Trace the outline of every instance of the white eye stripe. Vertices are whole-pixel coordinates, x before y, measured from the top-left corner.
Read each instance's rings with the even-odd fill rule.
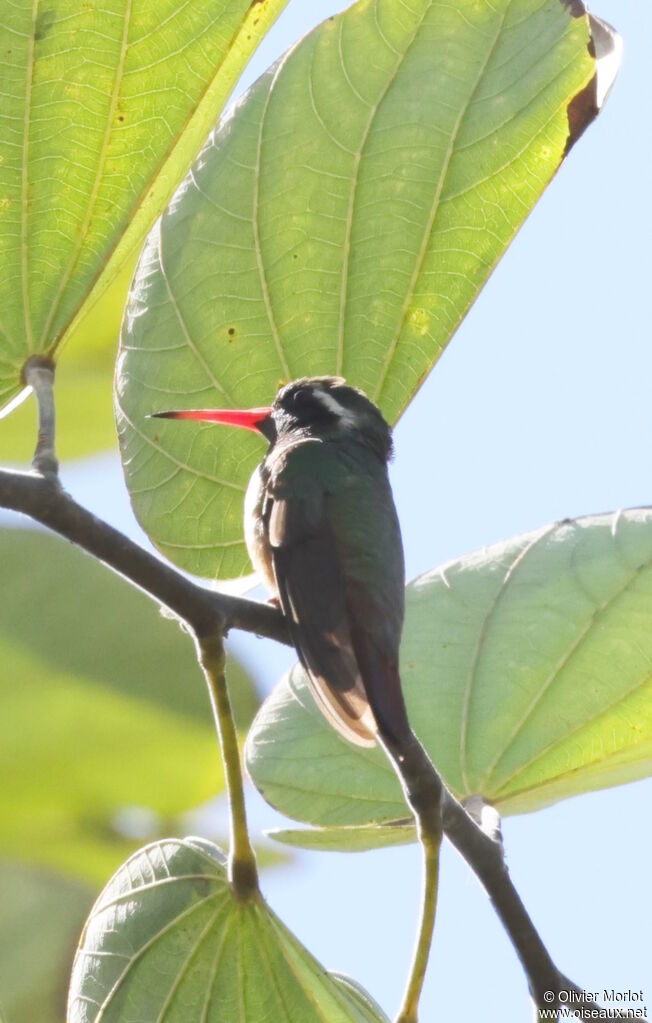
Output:
[[[356,421],[354,414],[349,410],[343,407],[332,394],[325,391],[320,388],[316,388],[314,392],[315,398],[330,412],[338,417],[344,425],[354,425]]]
[[[332,395],[317,387],[314,391],[314,396],[326,409],[339,417],[343,416],[346,411]]]

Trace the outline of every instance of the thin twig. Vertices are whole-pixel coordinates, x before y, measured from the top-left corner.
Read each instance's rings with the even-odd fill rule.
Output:
[[[229,879],[235,894],[241,899],[248,899],[259,891],[258,875],[255,855],[250,840],[247,825],[242,775],[237,736],[227,688],[225,670],[225,655],[222,637],[217,634],[196,638],[197,655],[207,681],[219,737],[225,773],[230,819]]]

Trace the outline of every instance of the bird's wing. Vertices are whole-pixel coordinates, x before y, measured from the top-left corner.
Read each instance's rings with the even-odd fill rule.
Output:
[[[366,477],[364,461],[359,465],[337,446],[315,441],[302,441],[278,452],[271,467],[265,516],[278,592],[298,654],[311,680],[318,703],[328,719],[349,740],[360,745],[374,745],[378,725],[407,726],[398,670],[398,650],[403,614],[402,552],[391,496],[385,475]],[[389,536],[385,538],[378,516],[387,527],[386,511],[390,512]],[[389,509],[377,506],[389,500]]]

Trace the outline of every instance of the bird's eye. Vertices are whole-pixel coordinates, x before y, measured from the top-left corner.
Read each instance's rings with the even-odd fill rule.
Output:
[[[299,388],[293,393],[292,400],[293,405],[298,406],[304,405],[306,401],[309,396],[309,391],[305,388]]]

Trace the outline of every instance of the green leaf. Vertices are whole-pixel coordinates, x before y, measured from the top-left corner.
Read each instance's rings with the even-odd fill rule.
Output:
[[[306,1023],[387,1023],[387,1018],[366,995],[345,979],[333,977],[320,966],[259,897],[243,902],[235,897],[227,881],[224,858],[216,847],[195,838],[154,843],[139,852],[118,871],[97,901],[87,923],[73,970],[69,1000],[68,1023],[122,1023],[127,1017],[144,1020],[165,1019],[175,1023],[267,1023],[270,1019]]]
[[[352,1008],[358,1009],[361,1015],[353,1017],[363,1023],[377,1023],[387,1021],[386,1015],[378,1004],[358,982],[345,975],[330,972],[330,977],[334,982],[350,1000]]]
[[[63,359],[59,362],[56,372],[56,414],[57,418],[56,441],[57,455],[62,461],[75,459],[118,447],[111,384],[116,359],[121,319],[135,264],[133,259],[92,307],[86,317],[73,331]],[[0,464],[15,463],[30,464],[33,458],[37,432],[37,409],[35,400],[26,400],[0,422]]]
[[[93,902],[93,891],[81,884],[55,874],[1,861],[0,866],[0,1018],[6,1023],[61,1023],[65,1016],[66,986],[72,963],[78,935]]]
[[[104,5],[63,0],[47,5],[20,0],[2,7],[4,84],[0,107],[0,130],[6,146],[0,169],[0,262],[6,270],[0,282],[0,400],[19,389],[21,369],[30,353],[55,351],[69,336],[94,303],[134,259],[149,228],[164,207],[223,106],[252,52],[287,0],[198,0],[188,5],[175,0],[110,0]]]
[[[371,825],[389,826],[392,836],[395,822],[409,820],[410,812],[404,800],[400,784],[389,761],[381,750],[353,746],[332,729],[315,703],[302,668],[297,664],[283,679],[263,704],[248,734],[245,750],[247,769],[252,780],[268,802],[292,818],[328,829],[336,828],[335,848],[347,848],[360,841],[352,832],[363,827],[366,841],[374,842]],[[305,835],[309,844],[319,844],[319,835]],[[294,831],[292,844],[299,844],[300,832]],[[420,724],[411,717],[413,727],[421,734]],[[409,703],[410,694],[404,678],[404,689]]]
[[[414,824],[405,819],[384,825],[374,824],[363,826],[286,829],[272,829],[266,832],[268,836],[284,844],[300,848],[322,851],[336,851],[359,852],[368,851],[376,848],[415,843],[417,838]]]
[[[303,375],[338,373],[365,390],[394,422],[441,353],[491,271],[560,164],[567,149],[595,113],[614,68],[596,95],[596,60],[590,54],[589,18],[574,16],[562,0],[499,0],[490,4],[443,0],[362,0],[311,33],[274,66],[224,118],[146,245],[129,301],[117,378],[118,422],[126,476],[136,514],[162,552],[194,574],[231,577],[247,569],[242,533],[242,501],[247,479],[264,448],[255,438],[204,425],[146,421],[148,413],[166,408],[269,404],[281,382]],[[598,51],[617,45],[605,26],[590,22]]]
[[[134,847],[133,840],[125,838],[116,822],[125,809],[137,807],[153,811],[155,833],[181,812],[224,790],[219,754],[206,687],[190,643],[175,623],[163,620],[153,604],[106,569],[59,540],[36,532],[9,531],[0,534],[0,562],[4,568],[0,601],[0,766],[4,783],[0,788],[0,854],[37,864],[50,865],[77,876],[101,882]],[[241,668],[231,659],[228,674],[240,725],[248,724],[258,700],[251,682]]]
[[[461,558],[417,579],[407,587],[407,614],[401,653],[401,672],[411,723],[451,789],[461,799],[477,794],[494,803],[503,815],[534,810],[562,798],[646,777],[652,773],[652,509],[635,510],[565,521]],[[250,732],[246,750],[249,773],[267,800],[291,817],[334,831],[330,847],[341,848],[386,843],[386,828],[373,836],[373,825],[399,821],[407,815],[400,787],[381,750],[353,748],[331,729],[313,702],[303,671],[296,667],[263,705]],[[291,843],[326,848],[329,835],[293,832]],[[361,829],[348,840],[344,828]]]

